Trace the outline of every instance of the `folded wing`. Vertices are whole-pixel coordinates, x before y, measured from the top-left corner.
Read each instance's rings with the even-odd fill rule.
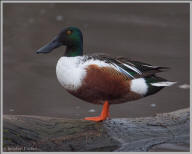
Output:
[[[93,58],[105,61],[106,62],[111,64],[117,68],[117,70],[131,79],[140,78],[149,76],[154,75],[157,73],[164,71],[168,69],[168,67],[165,67],[155,66],[145,63],[128,59],[123,57],[120,57],[116,58],[105,55],[98,55],[91,58]]]

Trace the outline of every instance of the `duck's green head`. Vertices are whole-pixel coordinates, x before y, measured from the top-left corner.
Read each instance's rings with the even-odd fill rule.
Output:
[[[59,47],[63,45],[66,46],[65,56],[71,57],[75,56],[79,56],[83,55],[83,38],[82,33],[79,28],[73,27],[68,27],[64,29],[63,29],[53,40],[35,52],[38,53],[48,53]]]

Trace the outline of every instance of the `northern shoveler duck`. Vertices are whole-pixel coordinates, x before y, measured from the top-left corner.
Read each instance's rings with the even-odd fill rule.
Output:
[[[59,47],[63,45],[66,46],[66,50],[64,56],[59,59],[57,63],[56,70],[56,74],[59,82],[68,92],[77,97],[88,102],[96,104],[103,104],[103,108],[100,116],[96,117],[88,117],[84,120],[98,121],[102,121],[106,119],[109,115],[109,104],[115,104],[122,103],[139,99],[156,93],[163,88],[172,85],[176,82],[171,82],[164,79],[155,75],[159,72],[161,72],[168,67],[153,66],[149,64],[121,57],[118,58],[105,55],[83,55],[83,38],[81,30],[75,27],[67,27],[60,32],[52,41],[38,50],[37,49],[37,53],[49,53],[54,49]]]

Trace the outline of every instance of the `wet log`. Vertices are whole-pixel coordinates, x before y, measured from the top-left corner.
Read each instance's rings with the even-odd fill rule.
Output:
[[[189,127],[190,123],[189,119],[190,115],[189,109],[183,109],[174,112],[158,114],[153,117],[129,118],[121,118],[109,119],[103,122],[96,123],[83,120],[58,118],[37,116],[17,115],[3,115],[3,150],[6,151],[78,151],[167,151],[189,151]]]

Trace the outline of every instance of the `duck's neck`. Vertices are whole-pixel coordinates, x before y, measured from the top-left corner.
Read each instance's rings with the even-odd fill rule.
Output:
[[[69,57],[82,56],[83,54],[83,45],[81,44],[79,45],[67,46],[66,51],[64,56]]]

